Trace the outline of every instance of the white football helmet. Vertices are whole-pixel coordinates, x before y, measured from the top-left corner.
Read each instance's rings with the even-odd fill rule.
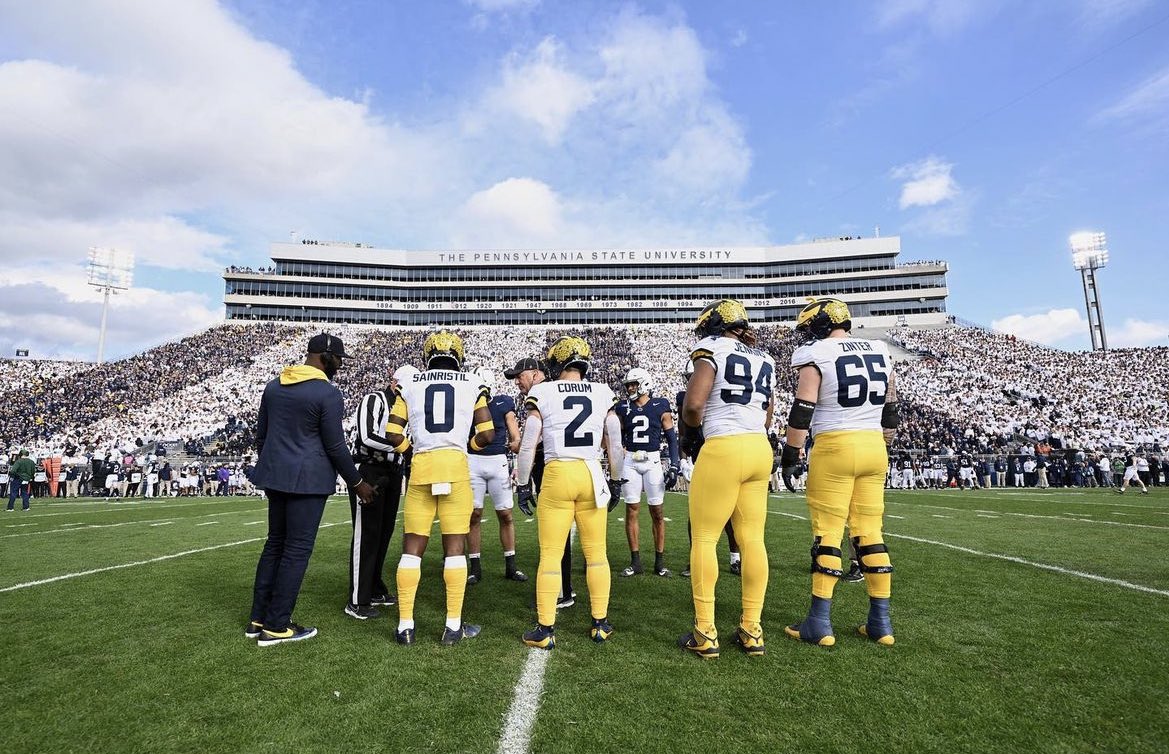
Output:
[[[494,372],[485,366],[479,366],[474,370],[474,374],[478,377],[482,384],[488,387],[494,392],[496,387],[496,377]]]
[[[683,374],[688,382],[689,377],[693,375],[695,371],[694,361],[688,359],[685,363],[684,370]]]
[[[627,394],[632,398],[650,394],[654,388],[653,380],[648,371],[642,368],[632,368],[628,372],[625,378],[624,383]]]
[[[412,379],[413,375],[419,373],[419,370],[415,367],[409,364],[401,365],[393,374],[392,379],[400,384],[408,382]]]

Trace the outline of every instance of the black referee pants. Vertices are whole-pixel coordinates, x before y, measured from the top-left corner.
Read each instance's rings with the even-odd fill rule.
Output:
[[[350,489],[349,496],[353,527],[349,563],[349,603],[368,607],[374,594],[384,595],[390,592],[383,578],[384,566],[400,503],[402,483],[402,467],[400,463],[380,463],[366,462],[358,466],[363,479],[377,488],[373,501],[366,505],[358,505],[355,493]]]

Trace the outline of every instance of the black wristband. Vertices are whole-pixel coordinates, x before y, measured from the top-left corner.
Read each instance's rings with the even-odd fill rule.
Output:
[[[881,423],[882,428],[887,429],[897,429],[900,420],[899,409],[899,402],[895,401],[885,403],[882,410]]]

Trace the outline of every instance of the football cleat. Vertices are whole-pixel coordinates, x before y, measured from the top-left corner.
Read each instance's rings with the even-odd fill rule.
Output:
[[[789,637],[824,647],[829,647],[835,645],[835,639],[830,622],[808,618],[801,623],[785,627],[785,632]]]
[[[717,638],[707,637],[695,628],[693,632],[682,635],[677,642],[679,647],[704,659],[717,659],[720,651]]]
[[[806,340],[820,340],[828,337],[832,330],[837,329],[851,330],[851,315],[845,302],[834,298],[826,297],[813,300],[803,308],[797,317],[796,333]]]
[[[462,339],[459,335],[448,330],[442,329],[433,333],[426,338],[423,347],[423,359],[427,369],[434,369],[445,368],[457,371],[462,369],[465,353]]]
[[[734,641],[747,656],[752,657],[760,657],[765,654],[762,630],[760,629],[758,634],[752,634],[741,626],[737,630]]]
[[[607,617],[600,619],[593,619],[590,631],[590,638],[597,643],[602,643],[608,640],[614,631],[613,626],[607,621]]]
[[[409,628],[395,632],[395,641],[399,644],[405,646],[415,644],[415,628]]]
[[[258,646],[264,647],[289,642],[295,642],[310,639],[316,636],[319,631],[314,627],[304,627],[291,622],[283,631],[276,631],[263,629],[258,639]]]
[[[840,579],[845,582],[850,583],[864,582],[864,576],[862,571],[861,571],[859,562],[852,560],[850,563],[850,570]]]
[[[689,578],[691,575],[691,570],[688,564],[687,567],[683,569],[680,573],[681,577],[685,578]]]
[[[344,613],[349,616],[358,620],[366,620],[379,617],[381,612],[371,606],[365,605],[356,605],[352,603],[348,603],[344,609]]]
[[[667,577],[671,576],[671,571],[665,567],[655,568],[654,573],[656,576],[663,577]]]
[[[389,593],[381,593],[383,594],[378,594],[371,597],[371,605],[376,606],[392,606],[396,604],[396,596]]]
[[[463,639],[471,639],[477,637],[481,632],[481,626],[472,624],[463,623],[459,629],[455,630],[445,627],[440,641],[443,646],[452,646],[458,643]]]
[[[480,579],[479,575],[471,573],[467,576],[467,580],[466,582],[468,586],[474,585],[478,583]]]
[[[541,624],[537,624],[537,626],[523,634],[521,638],[524,644],[530,647],[548,650],[554,649],[556,644],[553,626],[545,626]]]
[[[575,604],[575,599],[577,595],[575,591],[571,591],[569,594],[558,598],[556,605],[557,609],[562,609],[570,607]]]
[[[590,367],[591,349],[588,343],[582,338],[573,336],[563,336],[556,340],[546,353],[546,366],[551,380],[558,380],[563,370],[570,367],[580,371],[582,376],[586,376]]]
[[[630,577],[642,574],[643,572],[643,567],[639,565],[635,566],[631,565],[623,569],[620,574],[623,577]]]
[[[263,629],[262,623],[258,621],[250,621],[246,627],[244,634],[246,638],[254,640],[259,638]]]
[[[524,582],[528,581],[528,576],[522,571],[517,569],[505,574],[505,579],[518,582]]]
[[[888,627],[889,633],[882,634],[878,635],[878,632],[885,629],[876,629],[870,630],[868,624],[861,624],[858,628],[858,633],[862,636],[870,638],[877,643],[883,646],[890,646],[894,645],[895,641],[894,637],[891,632],[891,626]]]
[[[893,630],[889,612],[889,598],[870,598],[870,606],[866,623],[858,627],[858,633],[875,641],[884,646],[892,646],[894,642]]]
[[[729,569],[731,574],[736,575],[741,575],[741,561],[735,561],[730,563]]]

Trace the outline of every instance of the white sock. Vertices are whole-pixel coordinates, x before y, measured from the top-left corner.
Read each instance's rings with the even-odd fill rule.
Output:
[[[452,631],[458,631],[461,627],[461,617],[452,617],[454,618],[448,616],[445,623],[446,627]]]
[[[479,559],[481,555],[481,553],[469,553],[466,557],[470,559]]]
[[[739,563],[741,559],[741,553],[732,551],[730,553],[730,563],[732,564]]]
[[[503,553],[504,557],[510,557],[515,555],[515,551],[513,550],[508,550]]]
[[[421,561],[421,557],[403,553],[399,562],[399,568],[413,568],[420,569]]]
[[[399,621],[397,630],[400,632],[409,629],[414,629],[415,623],[413,619],[403,619]]]
[[[461,555],[459,556],[447,556],[444,561],[444,568],[463,568],[467,567],[467,558]]]

